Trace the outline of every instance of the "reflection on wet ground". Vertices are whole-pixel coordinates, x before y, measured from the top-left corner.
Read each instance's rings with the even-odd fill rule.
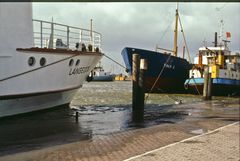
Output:
[[[12,153],[31,150],[56,145],[74,142],[84,140],[89,140],[110,134],[133,129],[148,127],[155,125],[164,125],[175,124],[180,128],[184,129],[185,132],[191,134],[200,134],[214,127],[204,122],[210,120],[216,124],[221,122],[231,122],[239,120],[239,100],[236,98],[214,98],[214,101],[201,102],[201,96],[185,95],[173,95],[153,94],[149,96],[146,102],[144,114],[144,122],[140,125],[132,122],[131,115],[131,82],[117,82],[105,83],[101,82],[95,83],[92,82],[85,85],[77,94],[71,104],[71,109],[68,107],[63,107],[51,110],[28,114],[23,116],[13,117],[0,120],[0,156]],[[182,100],[183,104],[176,105],[171,97]],[[75,113],[76,109],[79,113],[79,118],[77,123],[75,119]]]

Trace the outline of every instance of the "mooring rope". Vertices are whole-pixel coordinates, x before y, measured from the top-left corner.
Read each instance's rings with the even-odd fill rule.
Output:
[[[164,69],[165,69],[166,65],[165,64],[168,63],[169,59],[170,61],[171,55],[170,53],[169,56],[167,60],[164,64],[164,65],[158,76],[150,90],[150,94],[154,88],[155,87],[157,82],[162,74]]]
[[[161,42],[161,41],[164,37],[170,28],[172,24],[174,21],[175,20],[171,21],[165,30],[160,38],[159,42]]]
[[[198,89],[196,84],[197,84],[194,78],[190,78],[189,77],[187,84],[186,82],[187,86],[184,86],[187,91],[189,84],[189,83],[191,80],[192,79],[193,79],[194,83],[194,86],[196,90],[198,93],[198,95],[201,95]]]
[[[182,36],[183,34],[184,43],[186,47],[189,61],[191,64],[191,59],[188,46],[186,40],[185,35],[183,29],[182,22],[181,24],[180,14],[179,16],[179,20],[181,28]]]
[[[145,100],[146,103],[148,99],[150,94],[153,90],[156,85],[156,84],[160,78],[160,77],[162,74],[166,66],[165,64],[168,63],[171,57],[171,54],[169,54],[169,56],[165,63],[164,64],[164,65],[159,74],[153,85],[150,90],[149,93],[148,92],[145,98],[146,102]],[[168,94],[166,94],[168,97],[175,101],[182,101],[180,100],[179,100],[173,97],[168,96]],[[159,89],[162,91],[164,91],[162,89],[158,88]]]
[[[201,95],[197,87],[195,79],[193,77],[194,85],[198,93],[198,95]]]
[[[128,71],[128,69],[124,66],[116,61],[105,54],[104,55],[104,56],[112,61],[117,64],[121,67],[125,69],[127,73]]]

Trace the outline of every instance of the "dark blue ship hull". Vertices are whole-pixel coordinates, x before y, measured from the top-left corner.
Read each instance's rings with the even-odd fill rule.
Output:
[[[223,78],[213,78],[212,81],[212,95],[215,96],[240,96],[240,80]],[[185,83],[186,89],[187,89],[189,93],[196,94],[202,94],[203,92],[204,82],[204,78],[190,78],[192,79],[187,79]]]
[[[192,65],[185,59],[173,56],[169,56],[171,55],[167,53],[161,53],[153,51],[127,47],[122,50],[122,55],[127,68],[127,70],[128,68],[130,75],[132,71],[132,55],[135,54],[139,54],[141,58],[142,59],[146,59],[148,63],[148,70],[146,71],[145,84],[145,88],[146,92],[159,93],[185,93],[186,91],[184,87],[184,83],[186,79],[188,79],[189,75],[189,71],[192,67]],[[151,90],[153,86],[153,85],[156,80],[158,81],[157,82],[152,91]],[[158,80],[157,79],[161,71],[162,71],[162,73],[159,78]]]

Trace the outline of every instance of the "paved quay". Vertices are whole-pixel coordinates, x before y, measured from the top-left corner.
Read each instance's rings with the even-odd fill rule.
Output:
[[[162,160],[170,161],[179,160],[186,160],[201,161],[210,160],[223,161],[228,160],[235,161],[239,161],[239,122],[233,124],[227,125],[203,134],[191,137],[191,135],[186,136],[180,129],[172,129],[167,132],[155,131],[159,128],[153,127],[147,129],[148,133],[146,138],[146,133],[142,131],[142,129],[133,131],[114,134],[105,138],[99,138],[95,140],[54,147],[11,155],[0,158],[1,161],[17,161],[21,160],[32,161],[81,161],[122,160],[126,159],[126,161],[130,160],[134,161],[155,160],[157,161]],[[161,148],[157,149],[160,145],[166,145]],[[150,148],[154,151],[147,152]],[[174,139],[174,143],[170,144],[173,141]],[[180,132],[174,132],[177,130]]]
[[[210,160],[216,161],[229,160],[239,161],[239,111],[240,109],[238,100],[233,101],[227,100],[223,100],[223,103],[219,101],[199,102],[198,103],[177,105],[172,109],[168,108],[170,112],[164,112],[172,118],[172,114],[181,113],[185,111],[178,121],[174,122],[165,122],[155,125],[138,128],[125,129],[121,131],[104,134],[92,135],[94,136],[87,140],[81,140],[70,143],[59,145],[53,145],[33,150],[29,150],[17,153],[13,153],[0,156],[0,161],[111,161],[134,160],[181,160],[203,160],[201,161]],[[149,119],[156,116],[152,115],[145,118]],[[165,117],[161,115],[157,117]]]
[[[155,161],[211,161],[209,160],[216,161],[240,161],[239,140],[239,122],[236,123],[231,124],[204,134],[180,141],[181,142],[174,143],[164,147],[130,158],[124,161],[126,161]]]

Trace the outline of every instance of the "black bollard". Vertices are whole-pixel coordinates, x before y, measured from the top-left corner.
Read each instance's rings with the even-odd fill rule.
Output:
[[[78,110],[77,112],[76,110],[75,118],[76,122],[78,122],[79,114]]]

